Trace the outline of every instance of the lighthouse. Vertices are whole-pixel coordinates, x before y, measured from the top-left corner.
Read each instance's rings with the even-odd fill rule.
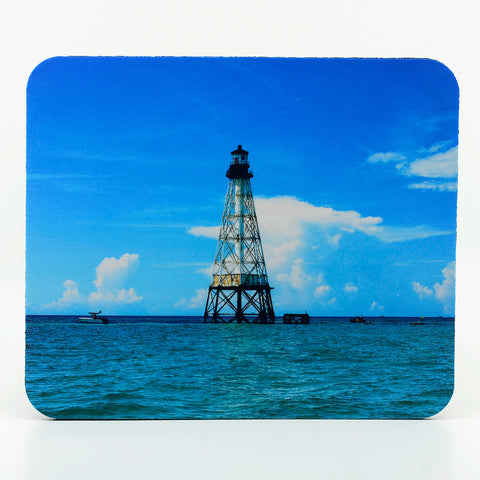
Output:
[[[231,152],[231,162],[226,174],[229,181],[213,268],[212,280],[209,287],[204,316],[204,322],[225,323],[274,323],[275,318],[271,296],[272,289],[269,285],[250,181],[253,176],[248,159],[249,152],[244,150],[240,144],[237,149]]]

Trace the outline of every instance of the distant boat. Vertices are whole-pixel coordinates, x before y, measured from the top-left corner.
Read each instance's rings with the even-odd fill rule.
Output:
[[[89,312],[90,317],[79,317],[80,324],[81,323],[96,324],[108,324],[109,322],[107,318],[102,316],[98,316],[102,313],[101,309],[99,312]]]
[[[310,317],[308,313],[302,314],[297,314],[287,313],[289,314],[284,314],[283,319],[283,323],[286,324],[309,324],[310,322]]]
[[[416,322],[412,322],[409,324],[414,325],[423,325],[426,323],[422,321],[424,317],[423,316]]]
[[[361,315],[350,319],[350,323],[366,323],[366,322],[363,316]]]

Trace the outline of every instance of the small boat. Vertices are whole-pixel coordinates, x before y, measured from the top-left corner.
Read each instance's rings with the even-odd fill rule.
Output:
[[[366,323],[366,322],[363,316],[361,315],[350,319],[350,323]]]
[[[286,324],[309,324],[310,322],[310,317],[308,313],[302,314],[286,313],[288,314],[284,314],[283,319],[283,323]]]
[[[412,322],[409,324],[414,325],[423,325],[426,323],[422,321],[424,317],[423,316],[416,322]]]
[[[81,323],[96,324],[108,324],[109,322],[107,318],[102,316],[98,316],[102,313],[101,309],[99,312],[89,312],[90,317],[79,317],[80,324]]]

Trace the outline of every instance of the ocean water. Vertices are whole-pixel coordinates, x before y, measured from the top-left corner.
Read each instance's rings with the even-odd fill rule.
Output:
[[[81,324],[73,316],[26,316],[26,390],[32,404],[46,416],[61,419],[192,419],[315,418],[324,419],[357,418],[424,418],[440,412],[453,394],[454,374],[454,318],[424,318],[425,325],[410,325],[418,318],[370,318],[371,324],[351,324],[348,318],[312,318],[310,325],[283,325],[280,318],[275,325],[225,324],[204,324],[201,317],[111,317],[108,325]]]

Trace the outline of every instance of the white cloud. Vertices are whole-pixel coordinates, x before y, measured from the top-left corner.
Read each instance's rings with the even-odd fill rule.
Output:
[[[419,183],[415,183],[411,184],[406,188],[413,189],[429,190],[448,191],[453,192],[457,190],[457,182],[440,181],[436,181],[430,180],[431,181],[426,181]]]
[[[445,141],[441,142],[437,142],[431,146],[425,149],[419,151],[422,151],[426,153],[435,153],[441,150],[445,150],[447,147],[451,146],[453,142],[451,141]]]
[[[318,298],[323,297],[328,294],[331,290],[331,287],[325,283],[322,274],[319,274],[317,278],[317,283],[319,284],[314,291],[314,296]],[[329,304],[333,303],[331,299],[329,303]],[[335,301],[335,299],[332,300]]]
[[[274,269],[282,267],[284,272],[303,253],[303,249],[312,249],[327,254],[333,247],[337,248],[343,232],[363,232],[369,234],[373,234],[380,231],[379,225],[383,220],[379,217],[364,217],[356,211],[338,211],[328,207],[317,206],[292,196],[280,196],[268,198],[255,198],[256,209],[266,261],[270,268]]]
[[[339,242],[342,237],[342,233],[338,233],[332,236],[326,235],[328,243],[337,247],[339,246]]]
[[[434,297],[443,303],[444,313],[453,313],[454,309],[455,287],[455,262],[450,262],[442,271],[442,273],[444,278],[442,283],[436,282],[432,289],[424,286],[417,282],[412,282],[412,285],[415,292],[421,298],[431,297],[436,296]]]
[[[395,164],[395,168],[398,173],[405,176],[413,176],[431,179],[455,179],[457,175],[458,151],[458,146],[452,147],[445,151],[441,151],[452,144],[449,142],[440,142],[427,149],[422,148],[407,156],[403,154],[394,152],[382,153],[376,153],[367,157],[367,162],[372,163],[385,163],[390,162]],[[408,188],[415,189],[419,189],[445,191],[456,191],[456,182],[427,181],[420,183],[414,183],[408,186]]]
[[[63,284],[64,289],[65,289],[64,293],[63,298],[69,302],[74,302],[81,301],[82,299],[81,295],[79,294],[78,287],[78,283],[70,279],[71,280],[66,280]]]
[[[255,203],[261,232],[273,238],[295,238],[304,231],[304,226],[308,224],[326,228],[334,227],[347,232],[361,231],[365,233],[372,234],[378,230],[378,224],[382,222],[382,217],[364,217],[359,213],[353,210],[345,211],[340,211],[327,207],[316,206],[291,196],[279,196],[268,198],[256,198]]]
[[[344,292],[345,291],[349,293],[357,293],[359,288],[351,283],[347,283],[344,288]]]
[[[135,272],[138,267],[139,261],[139,254],[134,254],[126,253],[119,258],[111,257],[104,258],[96,269],[96,278],[93,283],[97,287],[97,291],[90,294],[88,300],[90,305],[98,307],[105,304],[129,304],[141,301],[143,297],[138,296],[134,288],[125,289],[126,280]]]
[[[348,234],[363,234],[373,236],[386,243],[405,241],[452,233],[424,226],[410,227],[396,227],[383,225],[381,217],[366,217],[353,210],[339,211],[329,207],[317,206],[291,196],[268,197],[255,198],[256,210],[268,274],[270,278],[279,281],[277,293],[286,299],[293,298],[298,302],[298,295],[310,292],[320,298],[326,298],[328,290],[320,280],[315,281],[318,271],[314,265],[319,263],[335,249],[339,247],[340,240]],[[198,236],[202,235],[217,240],[219,227],[206,227],[198,226],[190,229],[190,233]],[[198,271],[211,277],[211,266]],[[349,293],[355,292],[355,286],[351,286]]]
[[[373,301],[370,307],[370,311],[375,312],[383,312],[385,307],[379,304],[375,301]]]
[[[455,178],[457,174],[458,147],[456,146],[446,151],[435,153],[427,157],[417,159],[411,162],[406,172],[407,175],[431,178]]]
[[[380,152],[369,156],[366,160],[370,163],[384,163],[393,162],[397,163],[401,162],[407,158],[403,155],[398,153],[392,152]]]
[[[388,227],[379,227],[378,231],[375,236],[386,243],[390,243],[427,238],[435,236],[440,236],[453,233],[452,231],[442,230],[437,230],[437,229],[425,226],[405,227],[394,227],[390,226]]]
[[[321,285],[317,287],[314,292],[314,296],[318,298],[323,296],[328,293],[331,289],[332,288],[328,285]]]
[[[455,262],[450,262],[447,267],[442,270],[442,272],[444,279],[442,283],[436,283],[434,286],[435,294],[436,298],[443,302],[445,306],[445,310],[449,310],[453,309],[453,305],[455,293]]]
[[[267,265],[272,269],[280,269],[284,271],[292,266],[295,259],[305,255],[304,249],[323,240],[327,245],[320,244],[319,254],[327,253],[331,245],[339,240],[341,236],[339,232],[332,235],[331,230],[336,229],[351,230],[367,228],[382,219],[362,219],[361,215],[356,212],[338,212],[330,208],[318,207],[307,202],[301,201],[294,197],[256,198],[256,206]]]
[[[130,304],[141,301],[143,297],[139,296],[134,289],[125,287],[126,279],[137,269],[139,262],[139,255],[126,253],[118,259],[113,257],[104,259],[96,268],[96,278],[93,282],[97,289],[96,291],[90,293],[87,298],[80,294],[78,283],[72,280],[66,280],[63,284],[64,288],[63,297],[42,307],[44,309],[65,309],[72,306],[79,305],[86,306],[87,304],[92,307],[99,308],[106,304]]]
[[[195,236],[203,236],[209,238],[218,239],[219,235],[220,227],[218,226],[207,227],[203,226],[197,226],[189,229],[188,232],[189,233]]]
[[[102,291],[92,292],[89,296],[88,300],[91,305],[112,304],[129,304],[139,302],[143,297],[138,296],[134,288],[122,289],[114,292],[108,291]]]
[[[387,243],[426,238],[453,233],[449,231],[439,230],[425,226],[405,227],[384,226],[382,217],[363,216],[358,212],[353,210],[339,211],[329,207],[316,206],[291,196],[279,196],[268,198],[261,197],[255,199],[257,214],[264,252],[268,265],[273,269],[287,266],[299,257],[302,248],[306,247],[316,250],[323,248],[327,250],[328,245],[338,247],[342,234],[359,232],[374,236]],[[208,227],[198,226],[190,229],[189,233],[194,235],[217,239],[219,227]],[[317,245],[322,238],[326,244]],[[313,232],[309,239],[307,239],[309,232]]]
[[[206,302],[208,291],[207,289],[196,289],[196,294],[193,298],[187,299],[183,298],[174,304],[174,307],[177,308],[185,307],[192,310],[196,309],[200,307],[204,307]]]
[[[80,293],[78,287],[79,287],[78,283],[70,279],[63,282],[63,286],[64,290],[62,298],[59,299],[43,306],[42,309],[57,309],[62,310],[71,306],[76,305],[81,305],[85,303],[86,299]]]
[[[120,290],[120,291],[117,296],[117,303],[132,303],[140,301],[143,297],[141,297],[137,295],[135,290],[132,287],[127,290],[125,289]]]
[[[304,264],[303,260],[299,258],[295,260],[292,266],[290,274],[281,273],[276,277],[278,281],[287,283],[293,288],[297,290],[304,289],[308,284],[313,281],[313,278],[304,272]]]
[[[262,242],[263,244],[264,255],[268,260],[268,264],[270,268],[274,269],[280,265],[293,253],[302,245],[299,239],[293,240],[276,247],[270,244]]]
[[[422,299],[425,297],[428,297],[433,295],[433,291],[427,287],[420,284],[419,282],[413,281],[412,284],[414,290],[417,295]]]
[[[101,263],[96,268],[96,279],[94,283],[98,290],[116,290],[125,282],[126,278],[132,274],[138,267],[139,261],[139,255],[126,253],[118,259],[112,257],[103,259]]]

